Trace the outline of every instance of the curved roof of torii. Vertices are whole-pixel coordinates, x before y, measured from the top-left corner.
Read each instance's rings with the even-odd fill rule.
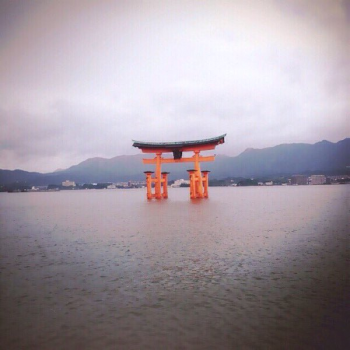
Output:
[[[180,149],[184,147],[191,147],[209,145],[218,145],[224,143],[224,139],[226,135],[227,134],[223,134],[223,135],[217,137],[206,139],[189,141],[167,142],[153,142],[137,141],[133,140],[133,146],[142,149],[158,149],[156,148],[163,149],[167,149],[171,150]]]

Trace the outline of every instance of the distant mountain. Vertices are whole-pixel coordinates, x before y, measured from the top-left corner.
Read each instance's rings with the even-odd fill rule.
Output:
[[[60,168],[58,169],[57,169],[53,172],[60,172],[66,169]]]
[[[29,172],[17,169],[12,171],[10,170],[6,170],[0,169],[0,185],[9,184],[9,183],[18,182],[31,182],[41,178],[46,175],[36,172]]]
[[[202,169],[211,171],[210,178],[220,179],[230,177],[255,177],[300,174],[346,174],[350,173],[350,137],[336,143],[322,141],[315,144],[283,144],[273,147],[261,149],[248,149],[236,157],[217,156],[215,162],[202,163]],[[67,169],[44,174],[19,170],[0,170],[0,185],[16,182],[26,182],[32,185],[39,185],[58,184],[66,180],[72,180],[79,183],[106,182],[129,181],[144,179],[144,171],[155,167],[142,164],[142,158],[147,157],[143,154],[129,156],[118,156],[110,159],[100,158],[91,158],[84,161]],[[190,163],[164,164],[162,170],[171,172],[170,179],[187,178],[188,176],[186,169],[191,168]]]
[[[336,143],[332,143],[324,140],[315,144],[284,144],[269,148],[259,149],[248,149],[236,157],[232,157],[229,161],[229,168],[236,176],[249,177],[283,174],[310,173],[333,173],[344,174],[346,171],[346,166],[350,166],[350,137]]]

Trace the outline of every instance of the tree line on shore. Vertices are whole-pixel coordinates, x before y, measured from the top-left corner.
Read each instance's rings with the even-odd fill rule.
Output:
[[[64,186],[61,184],[50,184],[46,186],[33,187],[33,185],[27,182],[16,182],[9,184],[0,186],[0,192],[26,192],[34,190],[74,190],[97,189],[106,189],[112,185],[112,182],[76,184],[75,186]],[[213,187],[224,186],[257,186],[269,182],[273,182],[273,185],[285,185],[290,183],[290,177],[286,176],[280,176],[276,177],[245,178],[239,177],[230,177],[223,179],[213,179],[209,180],[209,186]],[[113,188],[138,188],[142,187],[142,183],[137,183],[129,182],[131,183],[120,185],[122,184],[114,184]],[[349,178],[342,180],[342,183],[350,183],[350,179]],[[179,187],[188,187],[188,184],[183,184]],[[169,181],[169,186],[175,182],[173,181]]]

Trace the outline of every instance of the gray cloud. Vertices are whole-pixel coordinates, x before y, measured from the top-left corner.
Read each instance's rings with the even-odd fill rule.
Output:
[[[138,152],[131,147],[131,139],[160,140],[174,140],[203,138],[228,133],[227,142],[216,151],[234,156],[248,147],[268,147],[279,143],[302,142],[315,142],[322,139],[336,141],[349,136],[350,46],[350,26],[349,5],[347,1],[322,0],[318,1],[249,1],[207,2],[185,1],[174,2],[110,1],[72,2],[36,2],[31,5],[8,1],[0,5],[1,60],[0,65],[0,168],[21,168],[30,170],[47,171],[69,166],[90,157],[98,156],[109,157]]]

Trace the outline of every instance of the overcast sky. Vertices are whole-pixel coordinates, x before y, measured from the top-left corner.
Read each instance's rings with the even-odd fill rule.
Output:
[[[1,0],[0,5],[0,168],[47,172],[68,167],[91,157],[112,157],[125,154],[135,154],[140,151],[132,147],[132,140],[171,141],[207,138],[227,133],[226,143],[215,150],[217,154],[237,155],[249,147],[258,148],[297,142],[313,143],[325,139],[335,142],[350,136],[350,0],[307,0],[155,1],[59,1]]]

